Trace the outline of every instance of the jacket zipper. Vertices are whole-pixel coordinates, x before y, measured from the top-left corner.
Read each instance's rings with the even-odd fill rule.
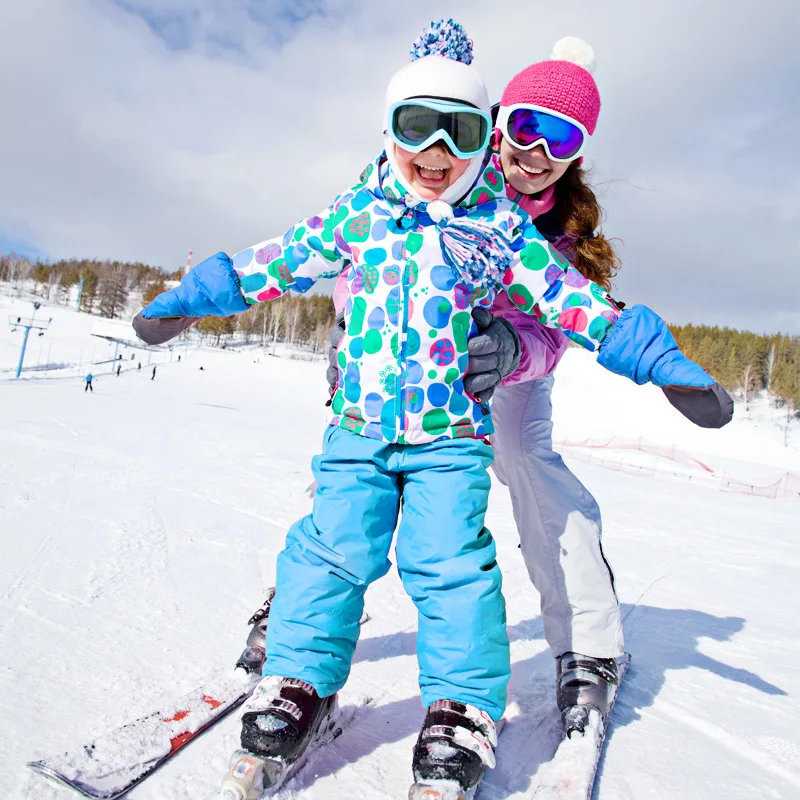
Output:
[[[407,378],[407,341],[409,293],[410,286],[408,282],[410,278],[409,257],[406,256],[402,277],[403,293],[403,301],[401,335],[399,345],[401,379]],[[405,386],[399,385],[398,408],[399,418],[399,431],[401,435],[405,433]],[[411,231],[406,231],[406,242],[408,235]],[[401,384],[406,381],[400,381]]]

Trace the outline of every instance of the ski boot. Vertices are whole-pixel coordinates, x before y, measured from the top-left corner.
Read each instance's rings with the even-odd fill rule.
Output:
[[[268,591],[268,595],[264,605],[254,613],[247,623],[252,626],[247,639],[246,647],[237,661],[236,668],[242,668],[249,674],[261,674],[266,657],[265,648],[266,632],[271,605],[275,595],[275,589],[271,587]]]
[[[310,748],[324,744],[336,737],[340,731],[336,724],[337,695],[321,698],[311,685],[296,679],[267,676],[258,685],[243,707],[241,745],[243,749],[234,753],[230,771],[222,785],[231,792],[230,800],[250,800],[276,791],[292,771],[301,764],[303,757]],[[241,789],[240,796],[232,792],[237,782]]]
[[[497,737],[495,724],[488,714],[470,705],[448,700],[438,700],[430,706],[413,752],[412,768],[415,781],[409,792],[409,800],[472,800],[486,768],[494,768]]]
[[[616,658],[597,658],[568,651],[557,659],[557,701],[561,714],[566,737],[571,738],[574,733],[583,734],[589,722],[592,708],[599,714],[601,724],[604,729],[619,683],[619,673]]]

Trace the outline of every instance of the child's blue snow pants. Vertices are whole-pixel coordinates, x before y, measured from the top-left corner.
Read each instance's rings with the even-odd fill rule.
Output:
[[[495,545],[484,523],[490,483],[487,470],[492,460],[492,448],[478,440],[465,438],[420,445],[389,444],[331,426],[324,436],[323,454],[314,458],[312,468],[318,485],[312,514],[293,524],[277,563],[277,585],[267,630],[265,674],[296,678],[313,685],[321,697],[333,694],[345,684],[358,637],[366,587],[390,569],[388,557],[402,502],[402,516],[397,534],[396,553],[399,574],[418,611],[417,652],[423,705],[443,698],[471,704],[498,720],[504,712],[510,667],[505,611]]]

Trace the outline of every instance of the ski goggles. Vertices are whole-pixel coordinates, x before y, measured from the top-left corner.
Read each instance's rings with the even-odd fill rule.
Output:
[[[388,134],[402,148],[413,153],[421,152],[438,141],[443,141],[457,159],[469,159],[478,155],[488,147],[491,135],[491,118],[489,114],[477,108],[456,102],[423,98],[416,98],[395,103],[388,110]]]
[[[516,104],[506,107],[499,107],[496,124],[505,139],[513,146],[521,150],[529,150],[539,145],[543,146],[549,158],[556,162],[569,162],[580,156],[590,136],[584,126],[575,120],[563,114],[536,106],[524,104]]]

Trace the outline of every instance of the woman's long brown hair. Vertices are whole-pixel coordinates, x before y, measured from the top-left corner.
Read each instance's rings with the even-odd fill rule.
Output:
[[[603,219],[603,213],[593,190],[585,181],[585,172],[579,167],[578,162],[573,162],[556,184],[555,197],[555,210],[566,234],[576,238],[575,246],[576,252],[574,266],[585,277],[599,284],[607,290],[611,289],[613,279],[620,267],[621,263],[610,242],[602,233],[597,230]]]

